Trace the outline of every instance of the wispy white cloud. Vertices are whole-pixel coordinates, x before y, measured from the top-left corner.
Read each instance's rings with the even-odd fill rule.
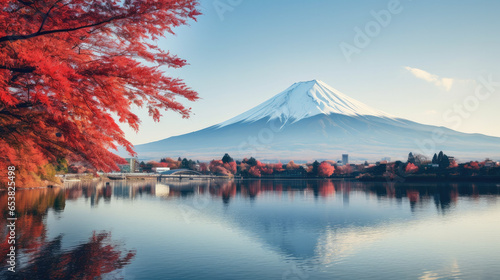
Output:
[[[444,78],[437,76],[439,75],[432,74],[424,70],[407,66],[404,68],[407,70],[417,78],[424,80],[428,82],[432,83],[438,87],[445,89],[446,91],[450,91],[453,85],[462,81],[452,78]]]

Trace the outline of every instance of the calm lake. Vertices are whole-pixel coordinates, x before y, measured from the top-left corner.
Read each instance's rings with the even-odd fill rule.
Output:
[[[17,190],[16,197],[17,216],[16,227],[17,262],[15,274],[7,270],[7,192],[0,192],[0,203],[4,214],[0,234],[3,242],[0,249],[2,256],[0,279],[298,279],[499,279],[500,271],[500,184],[417,184],[369,183],[317,180],[173,181],[153,182],[115,181],[108,183],[67,183],[65,188]]]

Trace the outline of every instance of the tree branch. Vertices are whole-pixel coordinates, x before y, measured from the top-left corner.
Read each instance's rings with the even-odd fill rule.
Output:
[[[42,30],[46,21],[49,16],[49,15],[52,10],[56,5],[56,4],[60,2],[62,0],[59,0],[55,2],[54,3],[49,9],[47,12],[47,13],[44,14],[42,22],[37,32],[38,33],[40,33]]]
[[[103,21],[91,24],[81,26],[72,28],[58,29],[38,32],[26,35],[12,35],[1,37],[0,38],[0,43],[7,41],[15,41],[33,38],[34,37],[56,33],[69,32],[87,28],[98,26],[107,23],[111,22],[114,20],[122,18],[120,17],[112,17],[108,19]]]
[[[24,1],[20,0],[16,1],[19,2],[26,6],[30,6],[34,3],[32,2]]]
[[[3,69],[8,70],[13,72],[24,73],[31,73],[35,71],[36,69],[36,67],[28,66],[19,68],[15,67],[9,67],[2,65],[0,65],[0,69]]]

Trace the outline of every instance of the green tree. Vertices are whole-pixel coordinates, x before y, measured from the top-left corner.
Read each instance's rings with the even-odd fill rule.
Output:
[[[222,158],[222,162],[225,163],[229,163],[234,161],[232,157],[231,158],[227,152]]]
[[[188,169],[193,170],[197,169],[196,168],[196,164],[198,164],[193,160],[189,159],[191,160],[188,160]]]
[[[442,168],[448,168],[450,166],[450,162],[449,157],[445,154],[444,154],[441,161],[439,162],[439,166]]]
[[[411,151],[408,156],[407,164],[408,163],[416,164],[415,163],[415,158],[413,154],[412,153]]]
[[[439,163],[437,154],[435,153],[432,159],[432,164],[438,164]]]
[[[183,160],[182,158],[181,164],[181,168],[184,168],[189,169],[189,162],[185,157]]]
[[[256,166],[257,164],[257,160],[254,158],[252,157],[246,161],[247,164],[251,166]]]
[[[313,167],[311,173],[312,176],[318,176],[319,172],[319,168],[320,164],[317,160],[313,162],[312,167]]]
[[[439,164],[440,163],[441,163],[443,159],[444,154],[443,151],[440,151],[437,158]]]

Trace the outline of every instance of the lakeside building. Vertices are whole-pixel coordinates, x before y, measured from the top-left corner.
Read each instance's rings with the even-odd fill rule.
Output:
[[[497,162],[492,161],[494,160],[486,159],[484,165],[485,167],[489,167],[489,168],[497,166]]]
[[[348,154],[342,154],[342,163],[343,165],[347,165],[348,163]]]
[[[152,171],[156,173],[161,173],[167,171],[171,170],[170,169],[169,167],[154,167],[153,166]]]
[[[140,172],[140,165],[137,159],[135,158],[126,158],[127,163],[125,164],[119,164],[118,167],[120,168],[120,172],[123,173],[136,173]]]

